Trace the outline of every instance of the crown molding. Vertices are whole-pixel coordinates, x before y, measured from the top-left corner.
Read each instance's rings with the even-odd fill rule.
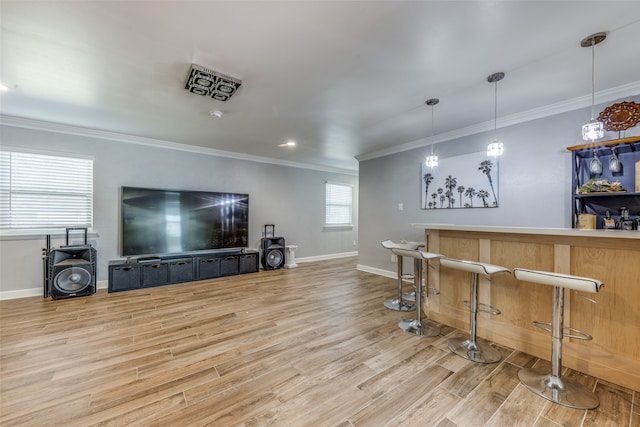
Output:
[[[491,120],[486,122],[462,128],[388,148],[356,156],[357,161],[365,161],[435,144],[492,130],[494,129],[494,122]],[[584,108],[591,106],[591,94],[515,114],[499,118],[496,124],[497,128],[501,128]],[[640,95],[640,81],[630,83],[596,93],[595,98],[595,104],[606,103],[628,97]]]
[[[0,115],[0,125],[26,129],[44,131],[77,136],[87,137],[153,147],[214,156],[296,168],[358,176],[358,171],[354,170],[328,167],[321,166],[299,162],[295,162],[222,150],[185,144],[162,140],[82,127],[13,116]]]

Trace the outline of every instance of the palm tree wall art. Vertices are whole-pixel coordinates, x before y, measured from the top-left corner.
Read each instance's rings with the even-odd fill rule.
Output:
[[[428,168],[423,162],[421,170],[421,209],[455,209],[478,208],[493,208],[498,207],[498,159],[488,157],[485,152],[478,152],[464,155],[441,159],[438,166],[434,168]]]

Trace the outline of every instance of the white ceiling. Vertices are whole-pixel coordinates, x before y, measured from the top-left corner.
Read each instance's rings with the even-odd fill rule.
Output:
[[[485,81],[488,75],[502,70],[507,76],[499,84],[498,117],[504,118],[572,101],[583,107],[591,102],[591,48],[580,48],[582,38],[599,31],[608,31],[608,38],[595,48],[597,94],[637,95],[640,89],[640,1],[156,1],[0,1],[1,38],[0,81],[12,89],[1,94],[0,112],[3,116],[50,122],[311,165],[357,171],[357,158],[366,158],[404,146],[432,141],[431,108],[424,104],[427,98],[441,98],[434,111],[436,135],[471,127],[482,130],[493,129],[494,85]],[[197,96],[183,89],[192,62],[243,80],[241,88],[227,103]],[[291,138],[299,144],[291,150],[276,147]],[[222,110],[224,117],[212,119],[209,110]]]

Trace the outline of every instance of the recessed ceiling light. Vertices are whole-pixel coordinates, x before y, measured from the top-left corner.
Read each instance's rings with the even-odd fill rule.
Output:
[[[223,114],[221,111],[217,110],[211,110],[210,113],[211,116],[215,118],[220,118],[224,115]]]
[[[4,84],[0,82],[0,91],[8,91],[9,89],[9,87]]]
[[[286,142],[281,144],[278,144],[278,147],[295,147],[297,145],[295,141],[290,140]]]

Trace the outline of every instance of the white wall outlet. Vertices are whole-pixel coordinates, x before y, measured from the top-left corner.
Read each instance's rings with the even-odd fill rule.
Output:
[[[357,243],[356,240],[353,240],[353,246],[356,246]]]
[[[397,255],[396,255],[392,253],[391,256],[391,261],[392,263],[396,263],[397,261]]]
[[[399,211],[403,211],[404,208],[403,203],[398,203],[398,209]]]

